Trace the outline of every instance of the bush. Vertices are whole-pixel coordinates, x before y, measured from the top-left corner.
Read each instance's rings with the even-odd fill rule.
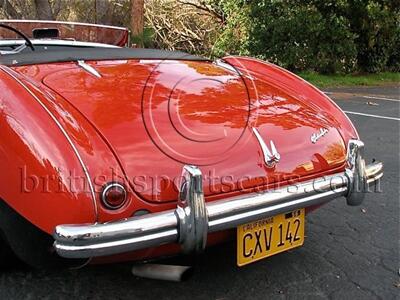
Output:
[[[302,0],[297,1],[281,0],[260,0],[256,1],[232,0],[222,1],[211,0],[207,2],[218,6],[225,16],[225,23],[214,48],[213,53],[219,55],[226,52],[234,54],[248,54],[268,60],[291,70],[298,71],[308,70],[326,73],[377,72],[388,70],[398,71],[400,67],[400,50],[399,7],[396,0],[338,0],[334,1],[324,0]]]
[[[249,46],[249,29],[251,28],[251,24],[249,16],[249,6],[247,5],[245,0],[231,0],[227,1],[209,0],[208,2],[214,10],[220,14],[223,28],[218,35],[212,50],[212,56],[216,56],[221,57],[229,54],[233,55],[235,54],[246,55],[250,55]]]
[[[389,68],[399,68],[399,47],[400,43],[399,34],[399,6],[397,1],[388,1],[348,0],[349,6],[346,15],[350,22],[352,32],[356,33],[355,43],[357,44],[357,61],[360,72],[380,72]]]
[[[172,50],[181,50],[196,54],[213,57],[234,54],[257,56],[295,71],[314,71],[322,73],[338,73],[400,71],[400,9],[399,0],[145,0],[145,18],[146,26],[142,40],[132,40],[148,47],[154,47]],[[54,19],[89,22],[122,26],[129,26],[130,14],[130,0],[106,0],[102,1],[88,0],[50,0],[40,2],[50,4]],[[32,19],[40,15],[40,11],[33,0],[0,0],[0,18]]]
[[[251,32],[250,46],[253,54],[295,71],[308,70],[313,70],[324,73],[349,72],[354,71],[357,53],[354,41],[355,35],[349,31],[349,24],[345,18],[333,13],[325,17],[318,8],[310,3],[267,1],[257,1],[251,10],[251,15],[254,20]]]
[[[396,30],[394,38],[394,45],[391,50],[390,48],[389,54],[390,53],[387,64],[387,68],[389,71],[396,72],[400,72],[400,25]]]

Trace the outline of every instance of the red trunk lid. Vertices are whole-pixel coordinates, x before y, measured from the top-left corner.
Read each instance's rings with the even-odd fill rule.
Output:
[[[276,86],[256,78],[244,77],[208,62],[170,61],[160,63],[156,61],[105,61],[88,63],[103,76],[99,79],[78,66],[48,75],[42,80],[45,84],[70,102],[99,130],[118,158],[131,185],[140,196],[151,202],[176,201],[179,178],[184,164],[199,165],[204,175],[204,188],[206,195],[229,192],[312,175],[331,169],[343,166],[345,158],[345,148],[334,119],[310,103],[298,98],[282,86]],[[272,139],[281,157],[280,161],[272,168],[266,166],[260,144],[252,131],[253,127],[258,129],[262,138],[269,147]],[[312,143],[311,136],[319,132],[322,127],[328,131],[316,143]]]

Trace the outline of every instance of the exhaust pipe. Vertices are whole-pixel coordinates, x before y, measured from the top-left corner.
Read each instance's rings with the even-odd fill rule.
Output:
[[[171,281],[177,282],[184,281],[190,277],[193,273],[193,266],[166,265],[160,264],[139,264],[132,267],[132,274],[138,277],[160,280]]]

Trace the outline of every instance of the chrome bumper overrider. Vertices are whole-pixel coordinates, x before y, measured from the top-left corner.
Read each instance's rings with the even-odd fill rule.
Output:
[[[180,188],[180,193],[177,209],[135,217],[111,223],[86,225],[61,225],[57,226],[53,235],[55,239],[54,247],[60,256],[70,258],[84,258],[109,255],[147,248],[169,243],[180,243],[184,252],[199,252],[204,249],[208,233],[234,228],[238,225],[297,209],[325,203],[341,196],[345,196],[349,205],[358,205],[362,203],[366,192],[383,176],[383,163],[376,162],[366,166],[363,156],[364,150],[364,144],[358,140],[350,140],[348,147],[347,162],[348,166],[344,172],[322,177],[317,179],[261,193],[249,194],[238,197],[221,200],[205,204],[202,185],[202,175],[200,169],[194,166],[185,166],[183,170],[183,181]]]

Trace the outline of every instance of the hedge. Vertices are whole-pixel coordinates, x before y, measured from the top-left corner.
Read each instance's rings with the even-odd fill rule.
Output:
[[[223,1],[209,0],[209,5],[218,6],[224,13],[225,23],[213,50],[213,55],[220,55],[224,53],[252,55],[268,60],[295,71],[314,71],[322,73],[338,73],[400,71],[400,37],[399,18],[400,6],[397,0],[390,1],[386,0],[377,1],[363,0],[301,0],[294,1],[276,0],[229,0]]]

